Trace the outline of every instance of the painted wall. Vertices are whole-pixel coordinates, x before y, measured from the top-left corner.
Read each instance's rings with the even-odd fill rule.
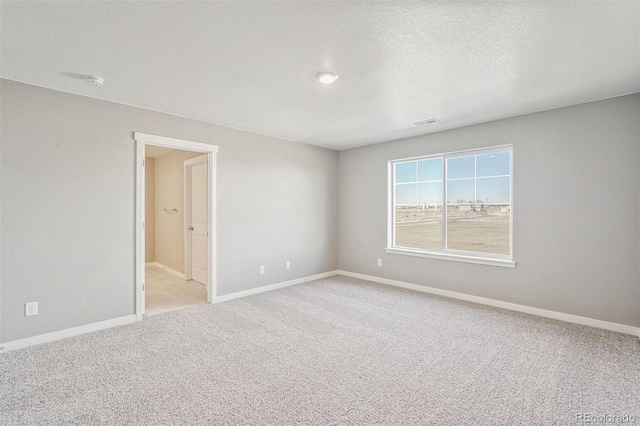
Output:
[[[179,150],[174,150],[156,158],[155,171],[155,215],[156,219],[155,226],[155,261],[179,272],[184,273],[185,252],[184,247],[184,161],[203,154]],[[164,209],[170,210],[177,209],[177,213],[166,212]]]
[[[640,94],[627,96],[539,113],[340,152],[339,253],[340,269],[556,311],[634,326],[640,325],[639,254],[639,196]],[[512,269],[390,254],[385,253],[387,233],[387,161],[395,159],[497,145],[513,144],[514,259],[518,265]],[[383,267],[377,267],[377,258],[383,259]]]
[[[145,204],[146,208],[145,213],[145,262],[155,262],[155,159],[148,156],[145,160]]]
[[[2,145],[1,174],[1,257],[0,343],[134,314],[135,245],[135,152],[134,131],[173,137],[218,145],[217,241],[219,294],[223,295],[337,269],[338,153],[333,151],[151,111],[69,94],[10,81],[1,80]],[[24,302],[39,301],[40,315],[24,318]],[[266,265],[266,275],[258,275],[259,265]],[[291,270],[285,270],[285,260],[291,260]]]
[[[169,115],[1,80],[0,187],[0,343],[132,314],[134,310],[134,274],[135,145],[132,132],[139,131],[218,145],[218,294],[222,295],[327,271],[337,268],[629,325],[640,326],[639,210],[640,188],[640,94],[633,95],[340,152],[304,145]],[[514,270],[395,255],[384,254],[386,240],[387,160],[501,144],[514,143],[514,256],[518,264]],[[40,301],[40,316],[24,318],[24,302]],[[266,265],[266,275],[258,275],[258,265]],[[292,270],[285,270],[284,261],[292,260]],[[376,258],[383,258],[383,268],[376,267]]]

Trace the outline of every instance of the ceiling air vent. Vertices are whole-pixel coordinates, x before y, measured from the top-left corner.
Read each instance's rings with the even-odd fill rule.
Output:
[[[413,123],[414,125],[419,126],[430,124],[438,122],[439,121],[435,118],[432,118],[428,119],[420,121]]]

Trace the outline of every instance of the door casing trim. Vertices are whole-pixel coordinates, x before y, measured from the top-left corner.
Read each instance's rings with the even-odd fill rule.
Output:
[[[149,134],[134,131],[134,139],[136,143],[136,198],[135,221],[135,268],[136,272],[135,287],[135,313],[137,322],[142,320],[145,306],[144,295],[145,241],[144,225],[145,215],[145,178],[144,173],[145,145],[152,145],[207,154],[208,180],[208,232],[210,237],[208,241],[208,261],[207,300],[210,304],[215,302],[217,293],[216,244],[217,235],[216,224],[216,196],[217,192],[216,181],[217,159],[218,146],[210,144]]]

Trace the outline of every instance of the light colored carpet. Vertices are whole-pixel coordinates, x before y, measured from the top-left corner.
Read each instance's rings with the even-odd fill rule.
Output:
[[[0,424],[154,424],[262,424],[507,425],[577,424],[576,413],[636,415],[640,423],[640,345],[636,337],[580,326],[409,291],[339,276],[215,305],[200,305],[151,317],[142,322],[0,355]]]

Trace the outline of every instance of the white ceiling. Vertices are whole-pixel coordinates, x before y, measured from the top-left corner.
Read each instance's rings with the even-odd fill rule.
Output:
[[[344,149],[621,95],[640,91],[640,1],[624,1],[370,2],[28,2],[0,1],[1,36],[0,77],[201,120],[334,149]],[[340,79],[327,87],[314,78],[321,70],[335,71]],[[105,78],[105,87],[91,86],[82,80],[86,74]],[[440,123],[417,127],[411,123],[436,116]]]

